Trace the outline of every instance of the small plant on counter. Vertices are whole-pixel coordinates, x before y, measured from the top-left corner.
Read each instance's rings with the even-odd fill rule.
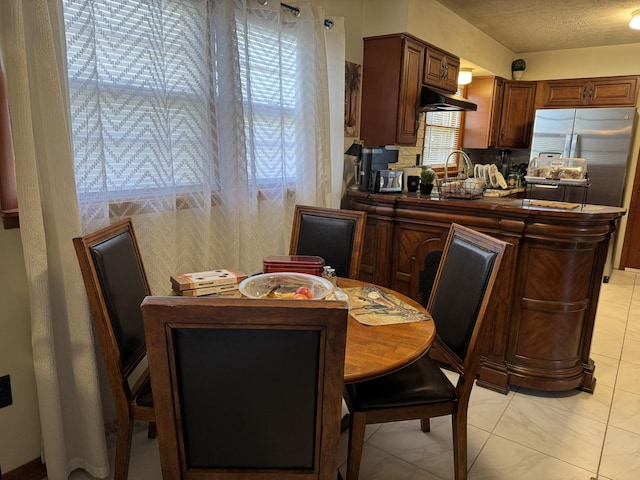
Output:
[[[420,176],[420,193],[424,195],[430,195],[434,185],[434,183],[437,177],[436,172],[429,168],[421,171]]]
[[[425,169],[421,171],[420,175],[421,183],[424,185],[433,185],[436,178],[436,172],[431,169]]]

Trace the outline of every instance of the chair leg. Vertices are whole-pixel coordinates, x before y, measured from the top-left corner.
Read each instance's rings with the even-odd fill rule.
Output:
[[[462,412],[458,411],[452,415],[453,442],[454,464],[455,480],[467,480],[467,417],[466,412]]]
[[[129,418],[118,418],[118,425],[116,443],[114,480],[127,480],[131,449],[133,429],[133,420]]]
[[[152,439],[156,438],[157,436],[157,426],[155,422],[149,422],[148,427],[148,431],[147,438]]]
[[[423,418],[421,419],[420,420],[421,424],[421,428],[422,432],[430,432],[430,418]]]
[[[366,413],[352,412],[350,416],[347,465],[347,469],[346,476],[347,480],[358,480],[360,466],[364,445],[364,440],[366,424]]]

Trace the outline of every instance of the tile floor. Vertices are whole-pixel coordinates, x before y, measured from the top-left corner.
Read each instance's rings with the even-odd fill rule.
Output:
[[[614,271],[609,282],[602,287],[591,353],[596,365],[597,384],[594,394],[575,391],[559,393],[544,393],[520,388],[504,395],[474,386],[469,411],[469,480],[635,480],[640,477],[640,305],[640,273]],[[450,417],[432,419],[432,431],[427,434],[420,432],[418,421],[411,421],[369,426],[359,480],[453,480]],[[135,435],[129,480],[161,479],[156,441],[147,440],[144,432]],[[341,462],[346,461],[346,435],[342,436]],[[87,474],[76,472],[70,477],[74,480],[87,480]]]

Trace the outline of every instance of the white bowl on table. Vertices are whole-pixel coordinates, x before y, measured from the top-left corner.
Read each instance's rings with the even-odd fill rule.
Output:
[[[293,295],[299,287],[307,287],[313,295],[311,299],[316,300],[324,299],[334,293],[334,287],[332,283],[323,277],[308,274],[292,272],[275,272],[273,273],[265,273],[252,276],[242,281],[239,286],[240,292],[245,296],[251,298],[259,298],[292,299]]]

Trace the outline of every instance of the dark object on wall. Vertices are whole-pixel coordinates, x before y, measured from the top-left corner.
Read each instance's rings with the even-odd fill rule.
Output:
[[[10,375],[6,375],[0,378],[0,408],[8,406],[12,404],[12,397],[10,379]]]

